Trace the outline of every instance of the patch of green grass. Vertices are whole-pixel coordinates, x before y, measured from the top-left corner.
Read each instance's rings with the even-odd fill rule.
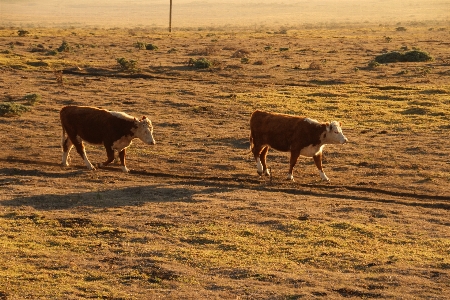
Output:
[[[22,113],[30,111],[30,108],[21,104],[16,103],[12,102],[2,102],[4,103],[0,103],[0,116],[8,117],[17,116],[21,115]]]
[[[36,105],[41,99],[42,98],[40,94],[32,93],[24,96],[23,99],[26,100],[26,104],[32,106]]]

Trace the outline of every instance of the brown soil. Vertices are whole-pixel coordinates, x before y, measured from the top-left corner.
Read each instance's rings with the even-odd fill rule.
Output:
[[[110,30],[97,31],[36,29],[24,37],[18,37],[15,30],[4,30],[0,39],[0,102],[24,103],[25,94],[40,93],[42,99],[20,116],[0,117],[1,142],[0,147],[0,236],[4,250],[1,259],[0,299],[52,298],[52,287],[56,285],[56,298],[154,299],[161,298],[198,299],[404,298],[445,299],[450,291],[450,187],[449,133],[450,115],[450,62],[448,29],[432,30],[427,26],[408,27],[406,32],[392,28],[371,27],[263,32],[178,32],[171,35],[161,32]],[[59,109],[66,105],[90,105],[150,117],[154,126],[155,147],[135,141],[128,151],[129,175],[115,165],[89,172],[73,149],[70,168],[61,167]],[[287,182],[288,154],[270,151],[268,161],[273,177],[260,179],[248,147],[249,117],[254,109],[307,115],[322,121],[339,120],[350,143],[325,147],[324,169],[332,183],[322,183],[311,159],[300,159],[294,171],[295,182]],[[404,48],[425,50],[434,57],[432,62],[386,64],[372,69],[367,65],[377,54]],[[73,48],[56,56],[30,51],[38,44],[49,51],[58,48],[64,39]],[[93,163],[105,160],[105,152],[101,147],[87,146],[87,155]],[[138,61],[136,70],[120,70],[115,59],[122,57]],[[191,63],[202,57],[213,63],[209,69],[197,69]],[[138,41],[156,44],[157,50],[140,50],[133,45]]]

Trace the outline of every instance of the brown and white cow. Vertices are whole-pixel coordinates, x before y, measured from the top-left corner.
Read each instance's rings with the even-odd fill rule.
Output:
[[[62,146],[63,150],[62,161],[62,166],[68,166],[68,159],[70,151],[74,145],[89,170],[96,169],[87,158],[83,142],[98,145],[103,145],[106,149],[108,159],[100,165],[105,166],[114,161],[114,154],[117,150],[121,163],[121,167],[124,172],[130,171],[125,164],[125,157],[126,149],[131,143],[133,139],[138,138],[147,144],[155,145],[155,141],[153,137],[153,129],[151,121],[144,116],[140,121],[126,113],[110,111],[93,107],[83,106],[66,106],[61,109],[60,116],[62,127]]]
[[[270,148],[285,152],[290,152],[290,166],[287,180],[293,180],[293,169],[300,155],[313,158],[322,180],[330,181],[323,171],[322,164],[322,153],[323,149],[326,144],[341,144],[345,143],[349,140],[343,135],[340,122],[335,121],[328,123],[319,123],[318,121],[304,117],[289,115],[264,112],[256,110],[252,115],[250,121],[250,148],[254,155],[256,161],[258,174],[270,175],[266,163],[267,154]]]

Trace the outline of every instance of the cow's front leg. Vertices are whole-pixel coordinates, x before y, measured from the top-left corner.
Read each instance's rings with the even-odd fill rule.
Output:
[[[260,156],[260,163],[262,166],[262,170],[261,174],[263,174],[267,176],[270,176],[270,174],[267,167],[266,162],[267,155],[269,150],[269,146],[267,146],[261,151]]]
[[[129,170],[126,166],[125,163],[126,149],[124,149],[119,152],[119,158],[121,163],[121,167],[124,172],[129,172]]]
[[[298,158],[300,154],[300,151],[291,151],[290,161],[290,165],[289,172],[287,177],[287,181],[288,180],[294,181],[293,173],[293,169],[295,165],[297,162]]]
[[[320,177],[325,181],[330,181],[329,179],[323,171],[322,164],[322,152],[319,152],[319,153],[313,156],[313,157],[315,164],[319,171]]]
[[[107,158],[108,158],[104,163],[103,161],[102,166],[106,166],[111,163],[115,159],[114,154],[114,149],[113,151],[112,147],[108,146],[105,145],[106,150],[107,154]]]

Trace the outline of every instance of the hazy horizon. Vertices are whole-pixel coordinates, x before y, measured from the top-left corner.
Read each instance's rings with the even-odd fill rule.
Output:
[[[429,1],[413,0],[319,0],[297,1],[255,0],[240,1],[208,0],[199,1],[185,0],[173,0],[172,27],[268,25],[292,25],[322,23],[355,23],[374,22],[387,23],[433,21],[450,22],[450,0],[433,0]],[[154,0],[150,1],[140,0],[99,0],[94,3],[87,0],[70,1],[58,0],[0,0],[0,26],[82,26],[131,27],[136,26],[167,27],[169,16],[169,0]]]

